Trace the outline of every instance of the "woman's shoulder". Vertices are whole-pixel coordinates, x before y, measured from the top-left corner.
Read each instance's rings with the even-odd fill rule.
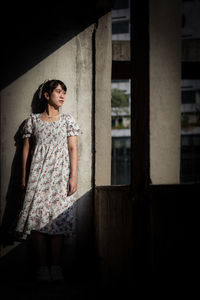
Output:
[[[72,114],[70,113],[62,113],[64,119],[68,121],[73,120],[74,120],[74,118]]]
[[[27,115],[26,120],[34,121],[37,120],[37,119],[40,115],[40,113],[29,113],[31,114]]]
[[[70,113],[63,113],[61,114],[65,117],[69,117],[73,115]]]
[[[31,113],[27,116],[30,117],[35,117],[41,114],[39,113]]]

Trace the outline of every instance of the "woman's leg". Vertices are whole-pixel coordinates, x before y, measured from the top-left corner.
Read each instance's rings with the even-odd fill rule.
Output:
[[[47,243],[45,234],[41,233],[37,231],[32,231],[31,236],[32,236],[32,240],[34,248],[36,254],[36,258],[39,266],[43,266],[47,265]]]
[[[36,277],[37,281],[42,282],[50,281],[52,279],[51,278],[48,266],[47,253],[47,238],[46,234],[35,231],[32,231],[32,241],[36,256],[37,262]]]
[[[50,266],[51,277],[53,281],[63,281],[64,279],[61,266],[60,267],[61,261],[61,257],[62,253],[63,245],[64,238],[63,235],[53,235],[51,236],[50,237],[51,256],[51,268]]]
[[[51,265],[60,265],[61,261],[62,250],[63,248],[64,236],[62,235],[52,235],[51,237],[50,235],[50,239],[51,255]]]

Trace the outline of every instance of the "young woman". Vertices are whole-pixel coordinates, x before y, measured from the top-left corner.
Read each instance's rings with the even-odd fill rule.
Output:
[[[64,235],[71,235],[73,227],[73,216],[72,212],[73,200],[73,195],[77,189],[77,163],[78,159],[77,148],[77,137],[81,132],[79,127],[71,114],[59,113],[59,108],[64,104],[67,89],[64,83],[59,80],[49,80],[43,83],[39,90],[39,97],[44,109],[43,113],[34,114],[30,114],[25,123],[22,136],[24,140],[22,158],[22,189],[25,189],[25,195],[23,207],[19,215],[16,231],[25,240],[29,235],[32,239],[38,262],[37,275],[37,280],[63,280],[63,276],[60,261]],[[30,153],[32,152],[30,170],[29,175],[27,175],[27,160]],[[47,258],[47,247],[50,243],[50,263]],[[33,137],[33,149],[31,149],[30,137]]]

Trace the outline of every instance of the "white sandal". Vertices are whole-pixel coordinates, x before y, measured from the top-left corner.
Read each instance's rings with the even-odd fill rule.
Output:
[[[46,281],[45,282],[52,280],[51,279],[51,278],[48,267],[46,266],[42,266],[38,267],[38,268],[36,272],[36,277],[37,281],[42,282]]]
[[[51,279],[54,281],[64,281],[63,273],[62,272],[62,268],[58,265],[53,265],[50,267]]]

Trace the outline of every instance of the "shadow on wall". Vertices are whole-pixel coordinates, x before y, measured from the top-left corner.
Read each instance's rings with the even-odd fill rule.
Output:
[[[0,244],[4,246],[11,245],[13,244],[16,238],[14,232],[18,218],[18,216],[23,204],[25,193],[21,188],[22,168],[22,154],[23,144],[22,133],[26,120],[24,120],[19,127],[14,137],[14,141],[16,149],[13,161],[11,167],[10,179],[7,192],[6,199],[6,204],[2,221],[0,233]],[[41,102],[38,95],[39,86],[38,89],[34,94],[31,105],[33,113],[39,113],[43,111],[43,107],[41,107]],[[30,150],[27,163],[27,177],[28,179],[30,169],[32,153]],[[32,138],[30,138],[30,146],[32,150],[34,142]]]
[[[1,243],[3,246],[12,245],[15,239],[13,235],[15,226],[16,228],[16,223],[18,218],[18,214],[22,207],[24,199],[24,192],[21,188],[22,167],[22,150],[23,146],[22,131],[26,120],[24,120],[18,129],[14,137],[14,140],[16,149],[12,164],[11,166],[10,177],[6,199],[6,204],[2,221],[1,228]],[[31,158],[31,152],[27,162],[27,174],[29,174]]]
[[[20,3],[12,4],[12,10],[9,4],[4,3],[4,11],[9,11],[9,22],[5,25],[4,19],[1,28],[3,28],[2,33],[2,37],[3,43],[1,47],[1,66],[0,70],[1,84],[1,89],[5,87],[22,75],[71,39],[92,24],[97,22],[99,18],[109,11],[111,10],[114,1],[95,1],[89,0],[83,1],[77,0],[70,3],[66,1],[55,6],[48,1],[46,4],[40,1],[29,2],[29,6],[21,8],[19,4]]]

